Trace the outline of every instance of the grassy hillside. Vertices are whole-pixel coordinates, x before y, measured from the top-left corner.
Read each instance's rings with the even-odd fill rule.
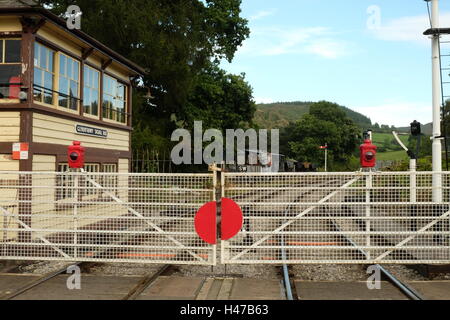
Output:
[[[312,102],[279,102],[270,104],[261,104],[257,106],[257,110],[255,114],[254,122],[261,128],[265,128],[269,129],[286,127],[289,123],[299,120],[305,114],[309,112]],[[407,160],[408,156],[395,140],[391,133],[391,129],[381,130],[386,133],[381,133],[375,132],[373,135],[374,144],[377,145],[379,151],[377,158],[380,160]],[[371,120],[367,117],[346,107],[342,107],[348,117],[361,127],[362,131],[372,126]],[[430,124],[422,126],[425,135],[432,129]],[[410,132],[410,127],[405,128],[397,128],[396,130],[400,132]],[[400,136],[403,143],[408,144],[408,136]]]
[[[422,132],[423,134],[431,136],[433,133],[433,124],[431,123],[427,123],[429,124],[422,125]],[[402,127],[397,129],[399,130],[397,131],[402,132],[410,132],[410,127]]]
[[[254,121],[259,127],[269,129],[286,127],[291,122],[299,120],[304,114],[308,113],[312,102],[287,102],[289,103],[279,102],[281,103],[265,104],[261,104],[257,106],[257,110],[255,114]],[[341,108],[346,112],[347,116],[362,128],[371,127],[371,120],[367,117],[363,115],[345,107]]]
[[[395,140],[394,136],[392,134],[384,133],[378,133],[374,132],[373,135],[373,143],[377,146],[379,151],[377,157],[378,160],[390,160],[394,161],[401,160],[407,160],[408,158],[407,154]],[[406,145],[408,145],[408,140],[409,136],[405,136],[401,135],[403,136],[399,136],[402,142]]]
[[[287,127],[286,126],[290,123],[298,120],[305,114],[309,112],[310,106],[313,103],[307,102],[299,102],[295,104],[285,103],[263,104],[257,105],[257,110],[255,114],[254,121],[260,128],[270,129]]]

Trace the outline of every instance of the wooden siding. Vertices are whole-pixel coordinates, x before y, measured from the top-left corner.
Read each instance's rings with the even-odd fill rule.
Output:
[[[8,112],[0,111],[0,142],[20,142],[20,112]],[[0,166],[0,170],[2,170],[1,168]]]
[[[21,32],[22,30],[22,26],[18,17],[11,17],[5,16],[7,17],[1,17],[0,22],[0,32]]]
[[[124,151],[129,151],[129,143],[130,133],[126,131],[106,128],[100,126],[87,124],[46,115],[35,113],[33,115],[33,142],[40,143],[48,143],[62,145],[71,145],[73,141],[81,141],[83,146],[88,147]],[[75,128],[76,124],[108,130],[108,137],[107,139],[75,134]]]

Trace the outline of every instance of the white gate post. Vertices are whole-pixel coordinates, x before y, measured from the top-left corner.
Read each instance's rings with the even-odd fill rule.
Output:
[[[371,230],[371,209],[370,205],[371,199],[371,191],[373,179],[372,171],[370,171],[367,176],[366,179],[366,211],[366,242],[366,246],[369,247],[371,246],[371,238],[370,234]],[[370,260],[371,258],[371,253],[370,249],[366,249],[366,254],[367,252],[366,258]]]
[[[74,235],[73,239],[74,249],[74,258],[77,259],[78,257],[78,249],[77,245],[78,241],[78,233],[77,235],[78,229],[78,216],[77,218],[78,212],[78,207],[77,205],[79,192],[78,194],[79,183],[79,179],[78,172],[74,173],[76,174],[74,180],[74,208],[73,212],[74,216]]]
[[[414,204],[416,203],[417,199],[417,183],[416,168],[417,160],[415,159],[410,159],[410,202]]]

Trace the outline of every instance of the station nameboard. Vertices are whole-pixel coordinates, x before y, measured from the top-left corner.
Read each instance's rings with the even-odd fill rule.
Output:
[[[92,136],[102,138],[107,138],[108,136],[108,132],[107,130],[91,127],[76,124],[78,125],[74,126],[76,127],[76,133],[78,134]]]

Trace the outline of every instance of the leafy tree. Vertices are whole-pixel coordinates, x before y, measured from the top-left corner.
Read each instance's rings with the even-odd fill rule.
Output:
[[[159,114],[163,111],[168,113],[180,111],[184,107],[197,75],[209,64],[211,59],[218,60],[224,58],[231,62],[236,50],[249,35],[247,20],[240,17],[240,8],[241,0],[133,0],[122,1],[114,0],[48,0],[40,2],[51,6],[55,14],[63,14],[69,5],[76,4],[83,10],[82,29],[111,48],[147,69],[149,73],[143,78],[143,83],[152,89],[152,93],[155,97],[154,106],[150,106],[144,111]]]
[[[422,134],[420,138],[419,150],[419,154],[418,156],[419,158],[423,158],[429,156],[431,156],[432,152],[432,141],[429,136]],[[408,149],[415,153],[417,152],[417,148],[418,138],[411,135],[409,138],[408,143]]]
[[[213,128],[221,130],[250,127],[256,108],[252,95],[252,89],[245,80],[245,74],[237,75],[228,74],[223,70],[219,68],[217,64],[213,63],[197,78],[193,89],[188,98],[187,104],[183,111],[186,121],[187,127],[191,127],[195,120],[203,120],[203,124],[205,128]]]
[[[324,152],[319,147],[327,143],[329,147],[329,157],[330,162],[345,163],[351,159],[355,152],[358,145],[360,129],[347,117],[345,112],[336,104],[330,102],[322,101],[312,105],[310,109],[310,113],[305,115],[297,122],[289,126],[287,131],[283,131],[282,139],[286,139],[282,145],[282,150],[288,149],[288,155],[299,161],[305,161],[317,163],[322,163],[324,156]]]
[[[173,130],[182,125],[188,127],[193,120],[203,120],[211,126],[237,126],[252,119],[254,111],[251,89],[245,82],[243,75],[230,75],[219,69],[217,62],[223,59],[231,61],[237,49],[249,35],[248,21],[241,17],[241,0],[92,0],[41,0],[40,4],[45,5],[58,15],[63,16],[69,5],[76,4],[82,9],[82,30],[114,50],[148,70],[148,74],[136,82],[140,88],[134,89],[133,112],[133,122],[134,130],[132,139],[134,148],[150,147],[159,151],[168,150],[171,146],[169,139]],[[147,91],[141,87],[149,87],[155,99],[148,101],[142,97]],[[212,121],[220,116],[220,121]]]

